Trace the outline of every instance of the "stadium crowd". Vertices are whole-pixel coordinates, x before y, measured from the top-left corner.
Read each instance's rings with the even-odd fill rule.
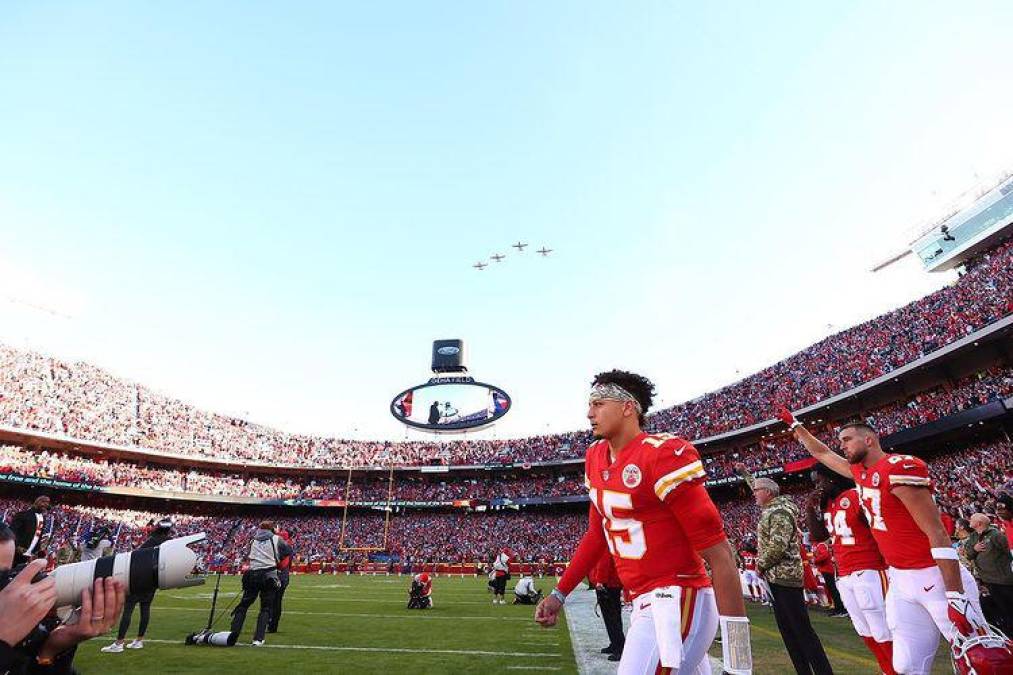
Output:
[[[124,460],[93,459],[88,456],[43,451],[35,452],[14,446],[0,446],[0,473],[10,473],[104,486],[115,486],[206,495],[241,495],[265,499],[348,499],[362,501],[384,501],[389,497],[386,474],[366,478],[356,477],[349,486],[344,472],[336,472],[335,478],[278,476],[261,474],[173,468]],[[872,410],[865,415],[865,420],[886,435],[904,428],[933,421],[950,414],[1013,395],[1013,367],[996,365],[985,370]],[[392,500],[425,501],[563,496],[583,493],[583,485],[578,464],[567,476],[491,476],[486,478],[446,479],[437,480],[397,476],[391,495]],[[704,458],[709,477],[717,480],[734,475],[734,463],[741,461],[752,471],[770,468],[806,458],[808,454],[788,433]],[[833,444],[833,428],[828,426],[813,429],[826,443]]]
[[[561,511],[493,511],[483,512],[408,510],[391,514],[386,550],[416,561],[464,562],[489,561],[499,545],[510,545],[522,561],[565,560],[572,553],[586,526],[586,513],[581,509]],[[929,467],[940,508],[954,521],[978,512],[996,514],[996,498],[1003,493],[1013,495],[1013,442],[999,438],[929,459]],[[279,526],[295,534],[301,561],[350,561],[364,557],[353,548],[383,548],[385,512],[351,512],[343,526],[340,512],[327,516],[278,517]],[[109,527],[119,551],[133,549],[143,541],[145,525],[168,514],[103,507],[59,505],[58,496],[52,513],[54,526],[50,555],[66,542],[76,545],[97,527]],[[718,503],[729,536],[737,546],[755,527],[760,510],[744,490],[737,496]],[[177,536],[205,530],[209,536],[203,552],[210,561],[210,542],[223,542],[235,519],[227,516],[171,514]],[[246,537],[255,527],[261,516],[242,517],[241,535],[225,555],[229,561],[246,545]],[[783,494],[790,494],[801,507],[811,493],[807,480],[787,482]],[[0,498],[0,512],[5,519],[27,506],[27,502]]]
[[[504,511],[478,513],[417,511],[390,515],[386,551],[420,562],[489,562],[505,541],[515,550],[518,561],[565,560],[572,552],[586,523],[586,513],[540,513]],[[114,538],[117,551],[136,549],[146,536],[145,527],[169,514],[174,522],[174,537],[205,531],[208,539],[198,547],[207,563],[211,562],[216,542],[224,542],[237,518],[163,513],[89,506],[65,506],[57,504],[51,512],[54,525],[48,553],[53,557],[64,543],[78,548],[91,532],[106,526]],[[346,562],[364,558],[363,552],[353,549],[382,548],[385,525],[385,513],[351,513],[343,523],[340,511],[330,516],[283,517],[274,519],[278,526],[293,534],[300,561]],[[263,516],[239,517],[239,533],[224,552],[226,560],[236,560],[247,547],[250,536]],[[15,513],[27,507],[27,501],[0,498],[0,520],[8,520]]]
[[[363,479],[357,476],[349,485],[343,471],[335,479],[248,475],[236,473],[173,469],[162,466],[107,459],[94,460],[86,456],[44,451],[36,452],[17,446],[0,445],[0,475],[8,473],[106,487],[123,487],[207,495],[238,495],[268,499],[349,499],[355,501],[385,501],[389,496],[394,500],[419,501],[443,501],[459,499],[488,499],[533,496],[557,496],[581,494],[584,483],[579,473],[556,476],[466,478],[453,480],[428,480],[395,476],[393,492],[389,490],[386,474]]]
[[[548,461],[582,456],[590,437],[585,431],[515,440],[471,440],[446,443],[356,441],[291,434],[203,410],[112,375],[86,363],[69,363],[31,352],[0,346],[0,424],[188,456],[212,456],[218,460],[310,466],[414,465],[436,463],[467,464],[506,461]],[[833,335],[768,368],[720,390],[648,416],[648,429],[670,431],[693,440],[752,425],[768,418],[768,401],[781,401],[797,410],[887,373],[1013,312],[1013,241],[1008,241],[966,264],[966,271],[955,283],[903,307]],[[896,410],[898,424],[906,423],[904,417],[920,413]]]

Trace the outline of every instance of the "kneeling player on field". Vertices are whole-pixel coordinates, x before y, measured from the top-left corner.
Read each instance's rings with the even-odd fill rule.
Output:
[[[432,607],[432,582],[429,574],[424,572],[414,576],[412,582],[409,594],[408,609],[427,609]]]
[[[618,671],[622,675],[654,674],[659,668],[677,670],[680,675],[711,673],[707,652],[720,624],[725,673],[751,673],[749,629],[734,555],[726,537],[720,516],[704,487],[705,474],[698,452],[688,441],[669,435],[649,435],[640,430],[653,399],[654,385],[642,376],[620,371],[598,374],[593,383],[588,414],[594,435],[600,439],[586,450],[585,480],[591,499],[588,528],[557,588],[537,606],[535,620],[543,626],[553,626],[567,596],[607,551],[612,553],[622,585],[633,601],[633,613]],[[711,567],[712,579],[707,576],[704,561]]]

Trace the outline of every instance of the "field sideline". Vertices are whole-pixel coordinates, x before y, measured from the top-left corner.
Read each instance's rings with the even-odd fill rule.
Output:
[[[290,672],[295,673],[388,673],[409,671],[416,673],[577,673],[568,630],[563,626],[548,631],[533,624],[531,606],[493,606],[483,578],[439,578],[434,581],[435,608],[424,612],[406,610],[407,577],[294,576],[285,597],[285,611],[278,634],[268,635],[267,645],[256,650],[249,645],[256,619],[257,604],[251,608],[238,648],[187,647],[181,643],[186,634],[205,625],[213,582],[201,587],[158,592],[144,649],[108,655],[98,651],[115,637],[95,639],[80,647],[74,664],[84,673],[252,673]],[[876,673],[876,665],[845,619],[833,619],[814,614],[813,621],[825,644],[836,673]],[[757,675],[793,672],[768,609],[752,607],[753,641]],[[224,577],[219,607],[230,606],[239,590],[239,578]],[[942,649],[932,673],[951,673]],[[133,639],[139,618],[136,610],[127,640]],[[215,629],[227,629],[229,618],[223,614]],[[552,579],[535,580],[545,590],[552,587]],[[711,653],[720,658],[720,648],[716,646]]]

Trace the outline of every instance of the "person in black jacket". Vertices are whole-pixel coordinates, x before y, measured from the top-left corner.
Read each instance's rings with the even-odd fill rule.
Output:
[[[126,602],[119,626],[117,638],[115,642],[101,649],[105,653],[121,653],[124,649],[125,637],[129,628],[135,606],[140,605],[140,621],[137,638],[125,647],[129,649],[142,649],[144,637],[150,620],[150,608],[154,598],[155,589],[144,593],[127,595]],[[157,523],[147,538],[139,548],[155,548],[171,538],[172,522],[167,518]]]
[[[18,513],[14,516],[11,522],[11,528],[14,532],[16,549],[15,564],[20,565],[28,562],[33,559],[45,557],[49,539],[47,532],[52,532],[52,524],[51,520],[47,523],[46,514],[50,509],[50,498],[45,495],[40,495],[35,499],[32,508]]]

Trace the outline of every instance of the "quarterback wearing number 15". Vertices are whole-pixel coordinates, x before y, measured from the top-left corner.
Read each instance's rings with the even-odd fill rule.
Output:
[[[557,588],[537,606],[535,619],[544,626],[553,625],[566,597],[604,554],[610,553],[628,599],[633,602],[633,613],[618,672],[622,675],[638,675],[676,670],[682,675],[711,673],[707,652],[720,626],[725,672],[733,674],[751,673],[749,630],[735,559],[719,513],[705,489],[705,472],[697,450],[686,440],[667,434],[649,434],[642,431],[644,415],[653,401],[654,385],[642,376],[622,371],[612,371],[596,375],[589,398],[588,415],[596,441],[586,450],[585,483],[591,500],[588,528]],[[703,562],[712,570],[709,577]]]

